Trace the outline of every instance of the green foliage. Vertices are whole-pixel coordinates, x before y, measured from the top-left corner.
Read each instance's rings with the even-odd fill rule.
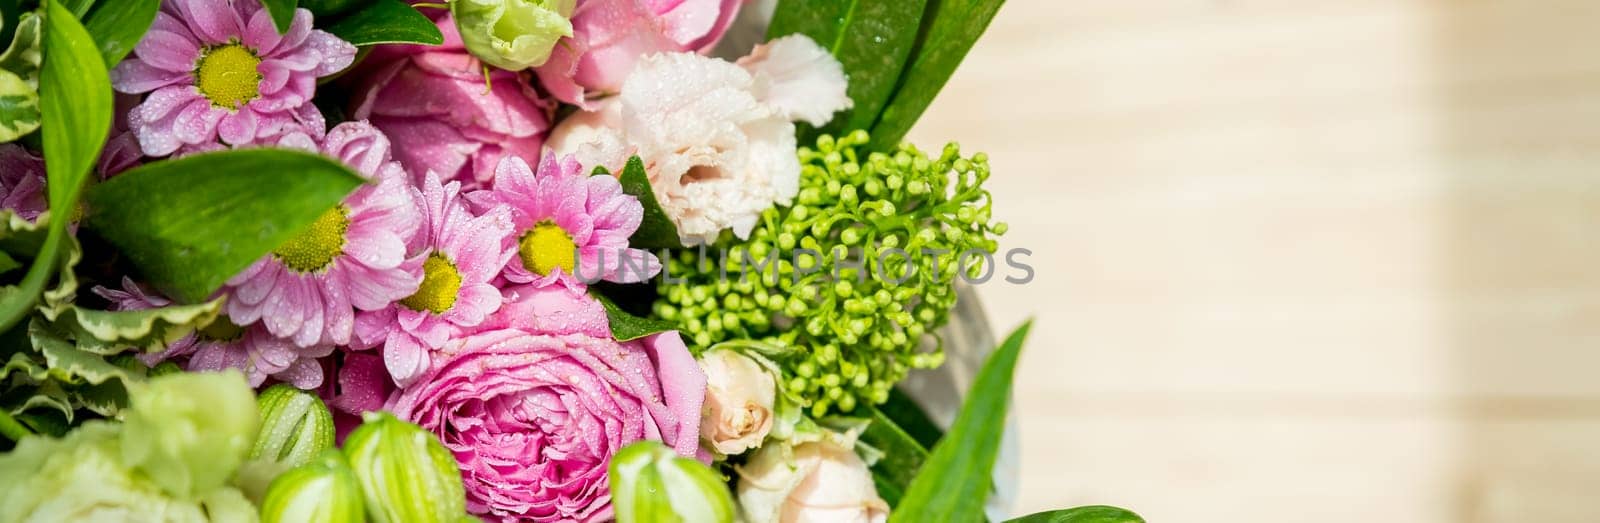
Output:
[[[885,150],[892,147],[902,139],[932,102],[1000,9],[1005,0],[928,0],[928,9],[922,20],[922,25],[912,56],[891,99],[871,131],[873,138],[872,149]]]
[[[1144,523],[1143,519],[1135,513],[1120,508],[1107,506],[1086,506],[1075,508],[1041,512],[1009,520],[1005,523]]]
[[[21,15],[17,20],[13,38],[5,52],[0,55],[0,143],[13,141],[37,129],[42,121],[39,110],[38,77],[41,60],[42,19],[37,13],[29,12]]]
[[[43,148],[46,157],[57,159],[47,163],[47,182],[51,214],[59,218],[50,220],[48,232],[37,257],[20,284],[0,294],[0,332],[16,325],[35,304],[51,275],[59,269],[64,245],[71,242],[67,229],[68,219],[77,208],[78,196],[110,128],[112,105],[109,77],[104,63],[92,39],[71,13],[58,2],[49,2],[45,16],[43,43],[46,58],[40,75]]]
[[[373,0],[368,6],[353,12],[323,27],[327,31],[357,46],[410,43],[429,45],[438,45],[443,43],[442,33],[430,19],[402,0]]]
[[[641,223],[629,240],[630,247],[646,249],[681,247],[680,237],[675,224],[662,208],[652,189],[642,160],[636,155],[629,159],[622,172],[619,181],[625,193],[637,197],[642,206],[644,214]]]
[[[668,331],[674,330],[676,326],[671,323],[649,318],[638,317],[623,310],[612,300],[604,295],[597,292],[590,292],[592,296],[603,305],[613,337],[618,341],[629,341]]]
[[[860,436],[860,441],[880,452],[883,456],[870,466],[878,493],[891,507],[896,506],[928,457],[928,449],[904,430],[884,413],[876,408],[867,407],[870,422]]]
[[[196,302],[209,298],[224,282],[303,230],[360,184],[363,179],[338,162],[319,155],[280,149],[256,149],[215,152],[148,164],[122,174],[93,188],[87,196],[91,211],[87,222],[137,266],[145,281],[182,302]]]
[[[1014,370],[1023,343],[1031,327],[1031,319],[1015,331],[990,355],[979,372],[950,431],[933,450],[890,517],[890,521],[925,521],[935,518],[953,521],[979,521],[983,516],[983,507],[992,486],[992,472],[1004,430]]]
[[[89,15],[85,24],[87,30],[97,43],[107,68],[114,67],[133,50],[152,24],[160,7],[161,0],[115,0],[101,3]]]
[[[297,5],[297,0],[261,0],[262,5],[272,17],[275,27],[280,34],[286,32],[292,24]]]
[[[855,129],[871,129],[894,90],[911,53],[928,0],[802,0],[779,2],[766,36],[771,39],[797,33],[806,35],[831,52],[840,62],[849,79],[848,93],[854,105],[821,130],[836,135]]]
[[[994,253],[1006,225],[991,222],[989,194],[981,186],[990,174],[985,154],[962,159],[955,143],[933,159],[907,144],[890,154],[862,152],[868,134],[858,131],[837,141],[827,136],[819,137],[817,149],[800,148],[801,186],[793,206],[766,210],[747,241],[730,246],[718,267],[715,251],[703,261],[699,252],[685,250],[663,261],[668,277],[661,280],[654,315],[677,324],[691,345],[702,348],[727,340],[748,339],[804,349],[784,359],[788,389],[813,400],[811,414],[818,418],[833,410],[849,412],[860,402],[878,404],[887,400],[891,388],[913,368],[934,368],[943,362],[942,344],[933,331],[947,322],[956,298],[954,284],[964,252]],[[983,258],[975,255],[965,258],[970,276],[984,273]],[[933,341],[933,350],[925,350],[924,341]]]

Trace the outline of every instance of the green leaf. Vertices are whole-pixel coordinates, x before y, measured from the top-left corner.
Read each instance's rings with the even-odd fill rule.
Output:
[[[38,129],[41,121],[37,88],[39,67],[41,63],[41,18],[37,13],[29,12],[21,15],[14,37],[6,51],[0,55],[0,143],[13,141]]]
[[[67,306],[54,324],[57,329],[71,334],[82,350],[99,354],[114,354],[130,347],[149,353],[162,351],[171,343],[211,323],[221,311],[222,299],[218,298],[204,303],[125,311],[103,311]]]
[[[923,28],[919,35],[909,63],[890,101],[870,132],[872,139],[871,145],[874,150],[892,150],[912,127],[945,84],[996,14],[1005,0],[928,0],[928,8],[922,20]]]
[[[1143,519],[1135,513],[1120,508],[1107,506],[1086,506],[1075,508],[1041,512],[1009,520],[1005,523],[1144,523]]]
[[[835,119],[822,130],[837,135],[848,130],[871,128],[892,95],[915,43],[928,0],[783,0],[778,4],[767,33],[768,39],[799,33],[807,36],[829,50],[840,61],[849,80],[847,93],[855,104]],[[813,141],[812,137],[800,136],[801,144]]]
[[[291,26],[297,6],[297,0],[260,0],[272,18],[279,34],[285,33]]]
[[[182,302],[193,303],[209,298],[227,280],[299,233],[363,182],[361,177],[336,161],[318,155],[282,149],[252,149],[215,152],[148,164],[134,169],[96,186],[88,192],[88,224],[128,257],[151,285]]]
[[[638,228],[630,238],[629,243],[631,247],[645,249],[670,248],[678,248],[682,246],[677,228],[662,208],[651,187],[643,162],[637,155],[628,160],[619,179],[624,192],[637,198],[643,208],[643,218]]]
[[[65,4],[66,10],[72,14],[74,18],[81,19],[95,4],[97,0],[56,0],[49,3],[56,4]],[[124,1],[122,0],[111,0],[114,1]]]
[[[871,466],[871,470],[880,496],[893,507],[898,503],[929,455],[926,447],[911,436],[880,410],[869,405],[866,409],[870,415],[869,423],[860,437],[860,441],[882,452],[884,456]]]
[[[44,60],[40,80],[43,149],[44,156],[52,159],[46,165],[51,216],[48,234],[38,257],[14,292],[7,292],[0,299],[0,331],[9,330],[33,307],[51,274],[56,271],[67,235],[67,216],[71,216],[76,208],[80,191],[108,135],[111,123],[112,101],[108,72],[92,38],[72,14],[58,2],[48,2],[44,25]]]
[[[676,330],[676,325],[655,319],[637,317],[623,310],[609,298],[597,292],[590,292],[591,296],[595,297],[604,307],[613,336],[618,341],[629,341],[664,332]]]
[[[44,358],[49,375],[53,379],[66,384],[100,384],[112,379],[137,380],[142,378],[141,374],[131,371],[127,368],[113,364],[100,355],[82,350],[60,333],[43,322],[36,319],[29,325],[28,336],[35,348]]]
[[[430,45],[443,44],[443,36],[435,24],[427,17],[408,4],[400,0],[376,0],[369,5],[334,22],[323,29],[357,46],[412,43]]]
[[[967,394],[966,400],[951,429],[934,449],[907,489],[903,498],[890,517],[890,522],[939,520],[958,521],[980,521],[983,517],[983,507],[991,488],[992,474],[1004,429],[1014,370],[1021,348],[1031,326],[1031,319],[1013,332],[988,358]]]
[[[160,7],[161,0],[116,0],[100,4],[89,16],[84,26],[97,43],[101,54],[108,68],[113,67],[132,51],[152,24]]]
[[[36,130],[40,124],[40,117],[37,91],[22,78],[9,71],[0,69],[0,143],[11,142]]]
[[[925,448],[932,448],[944,434],[943,430],[936,424],[931,419],[915,401],[898,388],[892,388],[886,402],[876,406],[877,410],[908,434]]]

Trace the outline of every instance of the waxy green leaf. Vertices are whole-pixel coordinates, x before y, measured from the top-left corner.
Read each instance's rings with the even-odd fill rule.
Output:
[[[51,218],[46,240],[28,272],[16,288],[0,297],[0,331],[9,330],[33,307],[51,275],[59,268],[63,246],[67,241],[67,217],[72,216],[84,183],[110,130],[112,103],[109,75],[95,43],[74,15],[58,2],[48,2],[44,23],[43,39],[44,57],[40,79],[43,150],[45,157],[53,159],[46,165]]]
[[[12,40],[4,53],[0,53],[0,143],[13,141],[38,129],[41,121],[37,88],[39,71],[42,59],[42,19],[37,13],[29,12],[21,15],[16,24]]]
[[[88,224],[129,257],[147,282],[182,302],[193,303],[207,299],[227,280],[302,231],[364,181],[361,177],[336,161],[318,155],[282,149],[253,149],[215,152],[148,164],[124,173],[93,188],[88,195]]]
[[[1086,506],[1075,508],[1041,512],[1009,520],[1005,523],[1144,523],[1144,519],[1134,513],[1121,508],[1106,506]]]
[[[683,247],[675,224],[662,208],[651,186],[642,160],[637,156],[633,156],[628,161],[619,177],[619,181],[625,193],[636,197],[643,208],[643,218],[638,228],[630,238],[629,245],[634,248],[649,249]]]
[[[274,22],[275,27],[280,34],[287,32],[293,21],[295,11],[297,7],[297,0],[261,0],[263,6],[271,16]]]
[[[920,32],[909,63],[906,67],[892,98],[871,130],[872,150],[891,151],[912,127],[931,103],[989,24],[1005,0],[929,0]]]
[[[435,24],[427,17],[408,4],[400,0],[375,0],[369,5],[327,25],[323,29],[357,46],[366,46],[380,44],[402,44],[407,43],[431,45],[443,44],[443,36]]]
[[[116,0],[101,3],[91,12],[86,20],[85,27],[96,42],[107,67],[113,67],[135,48],[154,21],[162,0]]]
[[[928,449],[877,408],[869,406],[865,408],[870,416],[868,425],[860,437],[861,442],[882,452],[883,456],[870,468],[879,494],[891,507],[896,506],[929,456]]]
[[[847,92],[854,104],[820,131],[836,135],[855,129],[871,129],[893,94],[915,43],[928,0],[784,0],[778,4],[767,33],[768,40],[792,34],[804,34],[828,50],[840,61],[849,80]],[[815,133],[800,136],[800,143],[812,141]]]
[[[601,293],[593,291],[589,294],[594,297],[604,306],[613,338],[619,341],[629,341],[664,332],[676,330],[676,325],[656,319],[638,317],[622,309],[612,300]]]
[[[1015,331],[989,356],[967,393],[966,400],[951,429],[932,451],[890,516],[890,522],[939,520],[958,521],[980,521],[984,517],[983,508],[991,488],[993,471],[1005,426],[1014,369],[1023,343],[1031,327],[1031,319]]]

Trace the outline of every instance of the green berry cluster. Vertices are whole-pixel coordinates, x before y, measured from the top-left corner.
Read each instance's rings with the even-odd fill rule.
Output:
[[[814,148],[800,147],[798,154],[802,167],[800,190],[792,205],[766,210],[746,241],[726,240],[711,249],[685,250],[666,258],[666,277],[660,280],[654,314],[679,325],[688,343],[700,349],[728,340],[756,340],[791,349],[781,361],[787,391],[812,400],[811,414],[820,417],[831,411],[850,412],[862,400],[880,404],[910,369],[938,367],[944,360],[942,342],[933,331],[946,323],[956,299],[954,284],[959,270],[976,275],[986,270],[1006,225],[991,221],[992,198],[982,186],[991,173],[985,153],[962,158],[957,144],[950,143],[934,158],[905,143],[890,153],[862,151],[869,135],[856,131],[839,139],[822,135]]]

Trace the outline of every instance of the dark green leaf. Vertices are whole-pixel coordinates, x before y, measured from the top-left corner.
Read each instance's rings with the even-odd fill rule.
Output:
[[[797,33],[806,35],[831,52],[840,61],[849,80],[848,93],[855,105],[838,117],[822,130],[837,135],[846,130],[870,129],[891,97],[915,43],[928,0],[783,0],[778,4],[767,34],[770,39]],[[809,143],[814,137],[800,136],[801,143]]]
[[[2,274],[23,267],[21,263],[15,260],[11,255],[7,254],[2,250],[0,250],[0,274]]]
[[[132,51],[153,22],[161,4],[161,0],[115,0],[101,3],[88,17],[85,27],[97,43],[101,54],[108,68],[113,67]]]
[[[1004,429],[1014,370],[1021,348],[1031,326],[1031,319],[1013,332],[988,358],[967,393],[965,402],[951,429],[931,453],[890,518],[890,522],[943,520],[964,522],[982,520],[985,502],[991,489],[993,470]]]
[[[638,228],[630,238],[629,242],[631,247],[644,249],[673,248],[682,247],[676,226],[661,207],[652,189],[642,161],[639,157],[635,156],[629,159],[619,179],[624,192],[637,198],[643,208],[643,218]]]
[[[877,150],[892,150],[912,127],[945,84],[996,14],[1005,0],[928,0],[928,7],[922,21],[923,28],[919,35],[909,63],[891,99],[871,131],[873,148]]]
[[[97,0],[57,0],[49,3],[56,4],[64,4],[67,10],[76,18],[81,19],[95,4]],[[121,0],[111,0],[114,1],[123,1]]]
[[[668,331],[676,330],[676,326],[663,321],[635,316],[621,309],[617,304],[607,297],[597,292],[590,292],[604,307],[613,336],[617,341],[629,341]]]
[[[882,412],[871,406],[865,408],[871,416],[869,424],[861,436],[862,442],[882,452],[884,456],[870,467],[880,495],[892,507],[897,505],[928,456],[928,450]]]
[[[301,0],[300,7],[310,10],[318,19],[325,17],[331,17],[342,14],[365,4],[369,3],[369,0]]]
[[[1069,509],[1042,512],[1008,520],[1007,523],[1144,523],[1143,519],[1135,513],[1117,507],[1103,506],[1086,506]]]
[[[944,434],[943,430],[936,424],[931,419],[917,403],[898,388],[892,388],[886,402],[875,408],[914,439],[925,448],[932,448]]]
[[[44,245],[21,283],[0,297],[0,331],[9,330],[33,307],[49,278],[59,267],[69,217],[75,210],[83,184],[108,135],[111,123],[112,101],[108,72],[93,40],[77,19],[58,2],[49,2],[44,22],[44,60],[40,80],[43,149],[45,157],[52,159],[46,164],[48,193],[52,218]]]
[[[400,0],[376,0],[369,5],[338,20],[323,29],[357,46],[383,44],[410,43],[436,45],[443,43],[443,36],[435,24],[427,17],[408,4]]]
[[[122,174],[93,188],[88,195],[88,224],[128,256],[149,283],[187,304],[205,300],[230,278],[297,234],[362,183],[362,178],[334,160],[317,155],[278,149],[258,149],[215,152],[148,164]]]
[[[272,17],[277,30],[280,34],[285,33],[291,26],[297,6],[297,0],[261,0],[263,5]]]

